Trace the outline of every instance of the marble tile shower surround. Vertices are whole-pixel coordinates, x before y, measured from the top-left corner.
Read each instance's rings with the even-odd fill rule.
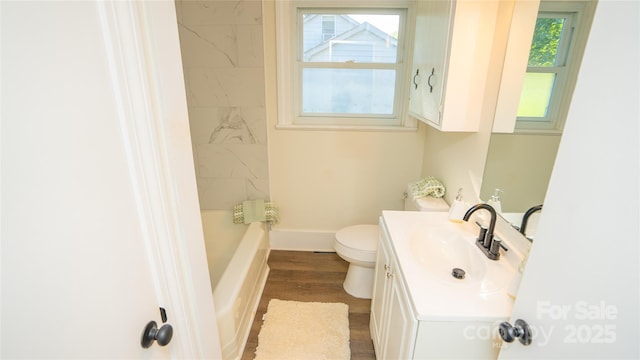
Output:
[[[240,1],[219,1],[176,0],[176,6],[193,146],[199,197],[201,209],[214,210],[231,210],[235,204],[247,199],[269,198],[268,170],[262,28],[262,9],[260,0]]]

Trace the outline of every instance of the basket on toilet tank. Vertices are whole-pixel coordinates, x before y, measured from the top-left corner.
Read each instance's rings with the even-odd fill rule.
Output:
[[[419,211],[442,212],[449,212],[449,206],[442,196],[438,198],[430,196],[427,196],[414,199],[411,195],[412,188],[411,188],[413,184],[408,184],[406,189],[405,196],[404,211]]]

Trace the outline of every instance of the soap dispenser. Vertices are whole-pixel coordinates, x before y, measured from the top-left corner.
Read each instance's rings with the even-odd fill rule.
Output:
[[[462,222],[465,212],[466,214],[467,207],[463,201],[462,196],[462,188],[459,188],[457,195],[454,201],[452,202],[449,213],[449,220],[456,222]]]
[[[501,201],[500,197],[503,192],[503,191],[499,189],[495,189],[495,192],[487,202],[487,204],[493,207],[497,213],[501,213],[502,212],[501,205]]]

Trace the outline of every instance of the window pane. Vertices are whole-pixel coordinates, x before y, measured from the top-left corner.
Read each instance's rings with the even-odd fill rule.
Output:
[[[308,68],[303,70],[302,101],[302,113],[307,114],[358,114],[393,115],[395,81],[395,70],[355,69],[328,69]]]
[[[529,56],[528,66],[533,67],[543,67],[556,66],[558,58],[560,41],[564,27],[565,22],[565,18],[546,18],[542,17],[537,19],[534,34],[533,40]]]
[[[303,61],[308,62],[322,62],[395,63],[397,58],[397,37],[399,26],[400,16],[396,14],[388,15],[368,15],[328,14],[304,13],[302,17],[303,21]]]
[[[323,15],[322,18],[322,35],[323,41],[329,40],[335,36],[335,16],[333,15]]]
[[[556,75],[552,73],[526,73],[524,83],[517,114],[518,117],[539,118],[546,118],[550,102]]]

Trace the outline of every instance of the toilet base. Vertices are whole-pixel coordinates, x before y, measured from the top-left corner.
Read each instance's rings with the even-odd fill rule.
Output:
[[[375,269],[372,267],[365,267],[350,263],[345,280],[343,283],[344,290],[349,294],[357,298],[368,299],[372,299]]]

